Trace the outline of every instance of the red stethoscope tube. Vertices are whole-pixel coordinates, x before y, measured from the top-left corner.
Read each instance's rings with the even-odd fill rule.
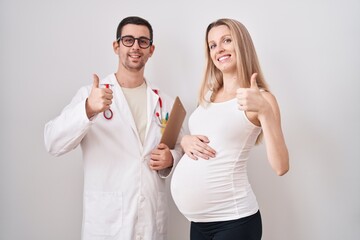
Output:
[[[157,89],[153,89],[154,93],[156,93],[158,95],[159,99],[158,98],[159,107],[159,111],[157,112],[156,110],[155,115],[156,116],[158,120],[157,124],[162,128],[166,128],[165,127],[167,120],[167,119],[163,117],[163,110],[162,106],[163,108],[162,100],[159,94]]]
[[[163,119],[162,112],[162,100],[158,93],[158,91],[157,89],[153,89],[153,90],[159,97],[158,101],[159,103],[159,107],[160,111],[155,113],[156,116],[159,120],[159,126],[162,126]],[[113,113],[111,109],[109,107],[109,109],[104,111],[103,114],[104,118],[108,120],[112,119],[113,115]],[[110,84],[104,84],[105,88],[109,88],[110,86]]]

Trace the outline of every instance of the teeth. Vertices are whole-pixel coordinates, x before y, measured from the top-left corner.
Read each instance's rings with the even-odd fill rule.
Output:
[[[220,58],[219,57],[218,61],[222,61],[230,57],[228,56],[224,56]]]

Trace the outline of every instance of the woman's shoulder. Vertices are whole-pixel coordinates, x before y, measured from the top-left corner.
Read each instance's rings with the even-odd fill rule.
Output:
[[[260,92],[263,97],[272,105],[277,105],[277,100],[274,94],[269,91],[268,91],[261,89],[260,88]]]

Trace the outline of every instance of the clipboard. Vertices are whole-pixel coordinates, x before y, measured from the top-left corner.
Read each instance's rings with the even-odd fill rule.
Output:
[[[177,96],[175,100],[167,123],[165,128],[160,142],[166,144],[170,149],[174,149],[176,142],[182,126],[184,120],[186,115],[186,111],[179,97]]]

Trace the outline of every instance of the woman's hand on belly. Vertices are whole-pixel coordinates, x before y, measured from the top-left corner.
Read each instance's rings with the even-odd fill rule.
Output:
[[[209,139],[205,136],[201,135],[184,135],[181,141],[181,145],[184,150],[184,151],[191,159],[196,160],[197,160],[199,156],[200,158],[207,159],[214,158],[216,154],[216,151],[208,145],[210,143]]]

